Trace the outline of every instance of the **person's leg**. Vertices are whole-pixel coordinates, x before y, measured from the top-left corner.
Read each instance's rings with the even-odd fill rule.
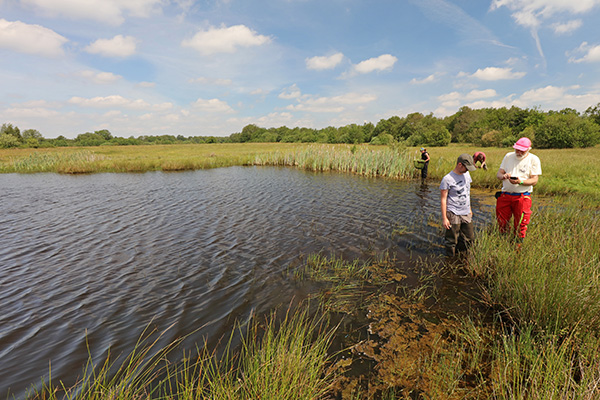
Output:
[[[421,176],[422,180],[425,180],[427,178],[428,172],[428,163],[424,163],[424,165],[421,171]]]
[[[528,225],[530,221],[531,213],[531,198],[529,195],[518,197],[518,201],[515,205],[515,233],[518,238],[525,238]]]
[[[460,225],[460,231],[459,246],[460,250],[468,250],[474,239],[474,232],[473,225],[470,221],[468,222],[463,221]]]
[[[456,253],[456,248],[460,232],[460,221],[457,216],[450,212],[447,212],[447,216],[451,224],[450,229],[446,229],[444,234],[446,254],[449,256],[454,256]]]
[[[506,233],[508,223],[512,215],[511,197],[514,197],[509,195],[503,194],[497,199],[496,210],[496,216],[500,233]]]

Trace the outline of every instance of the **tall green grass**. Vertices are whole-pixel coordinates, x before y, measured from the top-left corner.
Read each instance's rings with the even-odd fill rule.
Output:
[[[364,145],[360,146],[330,145],[312,145],[306,148],[302,148],[292,152],[274,152],[267,154],[258,154],[253,164],[260,165],[291,166],[318,172],[332,171],[356,174],[371,177],[383,177],[407,179],[415,176],[416,172],[412,162],[413,157],[404,149],[400,148]]]
[[[494,229],[482,232],[468,258],[468,268],[486,282],[485,291],[490,303],[502,306],[512,318],[528,325],[534,324],[541,331],[553,333],[575,329],[600,331],[600,253],[597,248],[600,241],[600,216],[596,210],[581,208],[579,202],[562,203],[535,209],[525,242],[521,248],[511,242],[511,237],[501,235]]]
[[[208,399],[219,400],[244,400],[253,399],[276,400],[284,399],[297,400],[311,400],[323,398],[330,390],[332,375],[325,369],[330,357],[327,352],[336,329],[329,329],[326,319],[319,317],[309,317],[308,307],[295,311],[288,311],[282,319],[274,313],[264,321],[253,324],[243,335],[242,345],[240,350],[231,348],[231,340],[221,355],[204,347],[193,357],[186,350],[181,362],[172,361],[175,350],[181,345],[183,338],[161,348],[157,346],[158,339],[151,341],[142,339],[122,364],[116,365],[107,356],[107,361],[99,366],[90,361],[76,385],[67,387],[61,383],[46,382],[41,388],[32,392],[27,398],[37,400],[122,400],[159,399],[194,400]]]

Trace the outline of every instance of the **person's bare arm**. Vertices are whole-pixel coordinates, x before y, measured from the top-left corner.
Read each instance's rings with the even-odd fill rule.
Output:
[[[449,220],[447,216],[447,202],[448,190],[441,190],[440,199],[441,204],[442,224],[445,229],[450,229],[451,225]]]

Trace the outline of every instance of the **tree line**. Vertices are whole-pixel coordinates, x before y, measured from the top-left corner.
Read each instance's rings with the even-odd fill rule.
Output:
[[[23,147],[45,147],[167,144],[188,143],[229,143],[272,142],[337,143],[360,144],[366,143],[383,145],[402,143],[408,146],[446,146],[451,143],[470,143],[484,147],[509,147],[520,137],[525,136],[531,138],[535,148],[571,148],[590,147],[600,143],[600,102],[582,113],[570,108],[557,111],[542,111],[537,108],[525,109],[514,107],[472,109],[465,106],[453,115],[441,118],[416,112],[403,117],[395,116],[380,120],[376,125],[368,123],[318,129],[299,127],[262,128],[254,124],[247,125],[241,131],[226,137],[168,135],[131,137],[127,138],[115,137],[107,130],[82,133],[72,140],[61,136],[54,139],[46,139],[36,129],[28,129],[21,132],[18,127],[6,122],[0,129],[0,148]]]

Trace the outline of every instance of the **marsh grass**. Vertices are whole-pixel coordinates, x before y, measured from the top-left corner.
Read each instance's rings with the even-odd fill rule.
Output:
[[[386,146],[372,146],[364,145],[358,146],[334,145],[311,145],[293,152],[275,152],[256,156],[254,163],[258,165],[292,166],[318,172],[333,171],[354,174],[371,177],[383,177],[407,179],[414,177],[416,172],[412,164],[412,159],[408,152],[403,149]]]
[[[413,160],[421,157],[418,148],[407,148],[400,146],[387,146],[324,144],[279,143],[245,143],[241,144],[197,144],[175,145],[111,146],[78,148],[22,149],[0,149],[0,173],[58,172],[63,173],[181,171],[244,165],[291,166],[314,171],[332,171],[398,179],[420,179],[420,170],[414,168]],[[600,146],[583,149],[565,149],[531,150],[541,158],[543,174],[534,190],[536,194],[569,196],[574,194],[586,196],[596,203],[600,198]],[[471,174],[473,178],[472,187],[494,190],[502,186],[495,176],[504,155],[513,149],[507,148],[480,148],[465,144],[451,144],[450,146],[430,148],[429,181],[438,182],[455,166],[457,157],[462,153],[472,154],[481,149],[487,154],[488,171],[479,169]]]
[[[563,202],[559,205],[535,209],[525,242],[520,249],[512,242],[510,236],[504,236],[491,229],[483,232],[469,255],[468,267],[474,274],[483,278],[486,283],[485,292],[490,302],[502,306],[514,320],[537,326],[538,330],[551,333],[569,332],[574,328],[598,331],[600,327],[600,256],[598,250],[600,239],[600,216],[597,211],[583,208],[577,203],[568,204]]]
[[[37,400],[122,400],[157,399],[197,400],[204,399],[242,400],[253,399],[278,400],[282,399],[299,400],[321,399],[330,389],[332,376],[325,369],[330,358],[327,352],[336,328],[330,328],[327,320],[321,317],[310,317],[306,306],[293,312],[289,310],[283,318],[273,313],[262,322],[251,324],[247,329],[237,326],[243,336],[242,344],[239,350],[231,348],[231,337],[226,349],[219,357],[205,348],[197,350],[197,356],[185,352],[182,362],[170,361],[172,355],[184,339],[176,340],[162,348],[157,346],[158,340],[141,339],[128,357],[119,366],[110,361],[110,354],[102,365],[98,366],[89,361],[82,376],[74,386],[66,387],[62,384],[44,383],[41,389],[33,391],[27,398]]]

